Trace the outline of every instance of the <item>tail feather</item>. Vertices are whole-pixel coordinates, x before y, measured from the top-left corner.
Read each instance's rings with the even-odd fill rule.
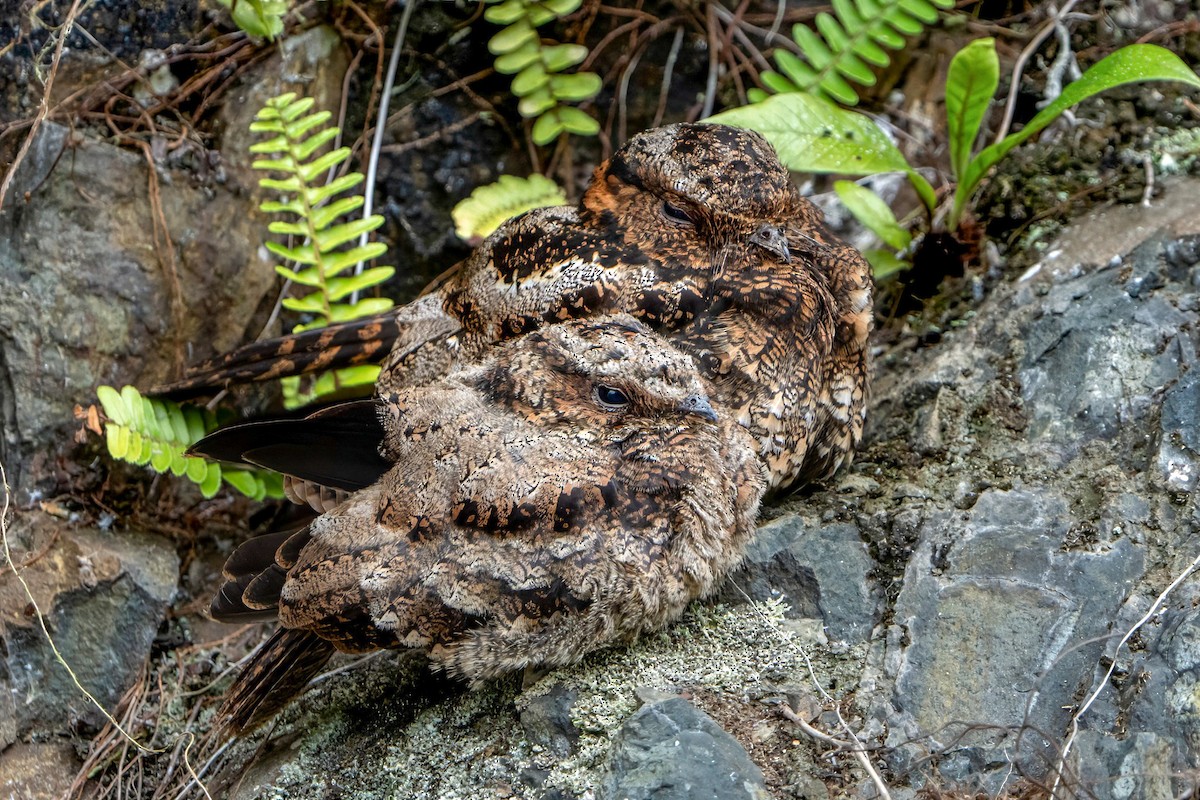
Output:
[[[153,388],[148,394],[180,400],[213,393],[232,384],[269,380],[308,373],[383,361],[403,328],[393,311],[383,314],[249,344],[226,353],[190,366],[180,381]]]
[[[223,461],[258,466],[322,486],[349,491],[361,489],[375,482],[393,465],[378,453],[385,434],[373,401],[366,400],[336,405],[301,419],[282,419],[245,423],[220,429],[193,445],[188,452]]]
[[[332,656],[335,648],[329,642],[306,630],[287,629],[281,627],[257,650],[235,681],[218,713],[218,725],[232,735],[241,735],[251,731],[272,717],[301,692]]]

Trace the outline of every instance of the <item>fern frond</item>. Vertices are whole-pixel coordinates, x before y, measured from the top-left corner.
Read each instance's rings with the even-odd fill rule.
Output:
[[[955,0],[832,0],[833,13],[821,12],[815,19],[816,30],[800,24],[793,26],[793,37],[803,57],[781,48],[773,54],[780,72],[764,72],[761,77],[765,85],[774,92],[806,92],[818,94],[846,105],[855,105],[859,98],[853,85],[870,86],[876,82],[873,68],[886,66],[891,60],[887,51],[904,47],[905,37],[914,35],[937,20],[940,9],[952,9]],[[753,102],[764,99],[766,94],[757,90],[750,95]]]
[[[459,202],[452,211],[457,235],[465,241],[485,238],[507,219],[536,208],[565,204],[566,198],[561,188],[551,180],[539,174],[523,178],[503,174],[496,182],[475,188],[469,197]]]
[[[288,93],[270,100],[257,116],[250,129],[270,137],[254,145],[251,151],[264,157],[254,161],[254,168],[283,174],[283,178],[262,178],[259,185],[284,194],[283,199],[268,201],[259,206],[265,212],[285,215],[268,226],[271,232],[300,240],[290,245],[269,241],[266,248],[292,264],[275,266],[278,274],[298,285],[313,289],[309,294],[285,298],[283,306],[308,318],[293,327],[295,333],[386,311],[393,305],[387,298],[370,297],[342,302],[389,280],[395,272],[391,266],[377,267],[343,275],[349,269],[383,255],[387,248],[383,243],[351,244],[384,223],[381,215],[350,219],[345,216],[361,207],[364,199],[355,195],[337,196],[361,183],[363,175],[353,172],[325,184],[317,182],[351,155],[346,147],[320,152],[339,135],[337,127],[327,125],[331,117],[328,111],[310,112],[314,101]],[[363,381],[364,371],[337,371],[317,381],[310,393],[300,392],[298,380],[285,384],[285,404],[294,408],[306,399],[315,399]]]
[[[579,10],[583,0],[486,0],[489,4],[484,16],[488,21],[505,27],[491,38],[487,47],[496,56],[495,65],[498,72],[515,75],[511,83],[512,92],[519,98],[518,111],[523,117],[536,119],[530,135],[536,144],[546,145],[565,132],[588,136],[595,135],[599,130],[599,123],[583,111],[563,104],[591,99],[600,91],[603,82],[597,74],[591,72],[560,74],[584,61],[588,53],[587,47],[575,44],[547,44],[537,35],[536,27]]]
[[[204,498],[214,496],[223,480],[253,500],[283,497],[281,476],[269,472],[227,467],[185,454],[189,447],[218,426],[217,418],[209,411],[192,406],[182,406],[167,400],[143,397],[133,386],[125,386],[119,391],[109,386],[99,386],[96,395],[107,419],[104,424],[106,444],[112,457],[137,465],[149,466],[157,472],[184,476],[198,485]]]

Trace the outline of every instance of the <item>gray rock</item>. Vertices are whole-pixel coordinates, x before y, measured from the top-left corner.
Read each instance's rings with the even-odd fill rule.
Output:
[[[1004,764],[1006,749],[1019,758],[1027,774],[1040,775],[1053,751],[1041,737],[1026,730],[1018,746],[996,731],[1028,726],[1034,731],[1063,731],[1068,712],[1103,647],[1102,636],[1143,570],[1144,550],[1127,536],[1111,542],[1101,552],[1061,551],[1071,524],[1066,501],[1050,492],[987,491],[968,513],[945,513],[927,522],[895,606],[895,624],[902,633],[889,657],[895,680],[893,707],[907,724],[893,729],[895,742],[917,734],[937,744],[978,749],[947,762],[949,780],[980,773],[984,764]],[[971,724],[986,726],[982,732],[969,732]]]
[[[574,690],[561,685],[557,685],[546,693],[531,698],[521,711],[520,721],[529,742],[542,746],[551,753],[561,758],[568,755],[580,736],[570,718],[570,709],[579,694]]]
[[[1161,417],[1161,440],[1158,458],[1158,466],[1168,486],[1174,491],[1190,493],[1194,491],[1200,481],[1200,369],[1193,367],[1172,386],[1167,391],[1163,399]]]
[[[856,643],[867,640],[876,620],[876,602],[868,575],[875,565],[854,524],[811,525],[799,515],[789,514],[760,527],[748,550],[745,563],[730,579],[731,586],[723,590],[721,599],[731,602],[745,601],[739,588],[756,601],[784,597],[791,606],[790,617],[822,618],[830,638]]]
[[[75,427],[72,406],[93,403],[97,384],[150,386],[177,374],[187,359],[239,344],[245,338],[258,303],[276,282],[269,253],[259,252],[265,226],[231,184],[218,188],[213,175],[161,169],[159,183],[162,211],[174,248],[174,260],[157,239],[148,192],[149,172],[143,155],[85,138],[68,141],[67,129],[46,123],[16,174],[10,196],[17,199],[0,217],[0,458],[7,465],[9,482],[24,489],[36,468],[30,457],[50,458],[70,445]],[[204,352],[190,352],[192,342],[204,342]]]
[[[175,591],[179,562],[172,546],[160,538],[134,533],[113,534],[89,529],[69,529],[37,514],[19,518],[9,531],[18,563],[27,564],[22,572],[58,649],[84,687],[109,711],[140,674],[159,625]],[[23,588],[6,572],[0,579],[0,653],[0,748],[35,730],[61,730],[78,720],[97,727],[105,720],[98,710],[88,701],[53,654]]]
[[[620,729],[610,751],[605,778],[596,796],[601,800],[763,800],[769,797],[761,772],[750,760],[744,749],[709,717],[681,697],[644,705]]]

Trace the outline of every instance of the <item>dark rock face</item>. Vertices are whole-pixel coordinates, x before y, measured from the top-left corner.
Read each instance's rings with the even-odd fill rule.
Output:
[[[597,794],[599,800],[762,800],[769,798],[760,769],[751,762],[744,749],[709,717],[680,697],[646,704],[624,724],[614,740],[606,769],[607,775]]]
[[[159,624],[175,594],[179,565],[174,549],[160,538],[146,535],[61,527],[50,517],[31,515],[21,518],[9,531],[10,543],[19,553],[44,555],[24,560],[22,574],[62,655],[85,688],[110,711],[140,673]],[[0,749],[35,732],[59,730],[67,722],[83,722],[98,729],[105,719],[81,693],[53,653],[22,587],[8,575],[0,584],[0,599],[4,612],[0,620],[0,698]]]

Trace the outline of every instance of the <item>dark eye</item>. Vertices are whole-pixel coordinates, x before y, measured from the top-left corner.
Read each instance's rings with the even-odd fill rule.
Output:
[[[631,403],[628,397],[623,391],[613,387],[602,385],[598,385],[595,389],[595,396],[600,405],[607,410],[612,411],[622,410]]]
[[[662,208],[663,216],[676,224],[692,226],[694,222],[686,210],[673,204],[669,201],[665,201]]]

